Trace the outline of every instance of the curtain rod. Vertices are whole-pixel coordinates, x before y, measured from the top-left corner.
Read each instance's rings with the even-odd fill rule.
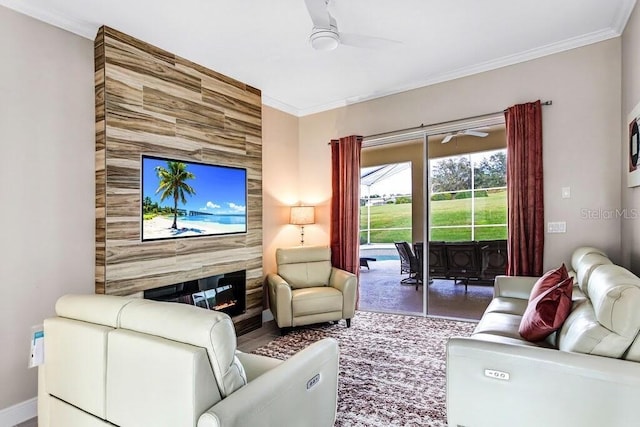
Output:
[[[363,139],[374,138],[379,138],[399,133],[406,133],[414,131],[418,131],[426,127],[440,126],[454,123],[464,121],[483,118],[505,113],[507,110],[506,108],[505,110],[497,111],[496,112],[473,116],[452,120],[437,123],[427,124],[429,125],[422,124],[419,126],[407,128],[375,134],[364,136]],[[552,100],[541,102],[541,106],[548,106],[552,105]]]

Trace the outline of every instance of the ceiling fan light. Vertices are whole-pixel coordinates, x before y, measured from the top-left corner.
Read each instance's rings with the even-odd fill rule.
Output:
[[[319,50],[328,51],[336,49],[340,43],[340,39],[338,34],[334,31],[323,29],[319,29],[313,31],[310,37],[310,42],[312,46],[315,50]]]

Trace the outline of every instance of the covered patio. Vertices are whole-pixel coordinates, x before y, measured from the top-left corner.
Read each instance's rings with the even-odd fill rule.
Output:
[[[414,283],[402,284],[401,280],[407,278],[407,274],[400,274],[400,261],[397,250],[393,244],[361,245],[360,257],[375,258],[375,261],[368,262],[369,268],[360,266],[360,289],[359,310],[368,311],[423,315],[423,284],[416,291]],[[469,284],[466,292],[464,284],[445,279],[434,279],[428,286],[428,315],[461,319],[476,320],[480,318],[493,296],[493,286]]]

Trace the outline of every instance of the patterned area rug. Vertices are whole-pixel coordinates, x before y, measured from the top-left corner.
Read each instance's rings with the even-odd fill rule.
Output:
[[[340,366],[337,415],[336,426],[446,426],[446,342],[450,336],[469,336],[475,327],[475,323],[367,312],[358,312],[347,329],[343,320],[338,325],[322,324],[299,328],[258,349],[254,353],[281,359],[286,359],[320,338],[331,337],[338,340],[340,349]]]

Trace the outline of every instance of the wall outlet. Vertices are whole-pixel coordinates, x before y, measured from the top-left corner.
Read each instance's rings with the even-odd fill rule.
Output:
[[[566,222],[562,221],[558,222],[548,222],[548,226],[547,231],[549,233],[566,233]]]

